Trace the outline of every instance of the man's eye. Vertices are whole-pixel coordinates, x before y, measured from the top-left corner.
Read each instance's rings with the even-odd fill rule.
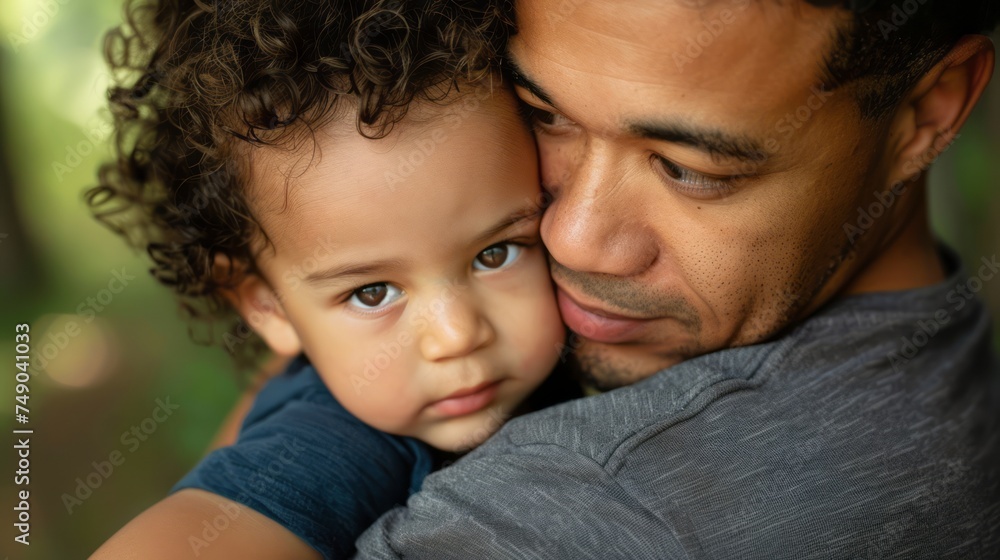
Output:
[[[386,307],[397,300],[402,296],[402,291],[398,288],[386,283],[377,283],[364,286],[354,291],[348,301],[348,303],[364,310],[374,310]]]
[[[473,263],[473,267],[478,270],[498,270],[515,262],[522,252],[523,248],[517,244],[508,242],[506,243],[500,243],[489,247],[477,255]]]
[[[530,125],[537,125],[549,129],[576,124],[561,114],[548,111],[532,106],[526,104],[522,104],[525,115]]]
[[[708,198],[713,198],[730,194],[734,189],[732,182],[739,177],[733,177],[726,179],[715,178],[701,174],[679,166],[671,161],[660,156],[653,154],[654,164],[660,174],[668,180],[675,189],[695,197]]]

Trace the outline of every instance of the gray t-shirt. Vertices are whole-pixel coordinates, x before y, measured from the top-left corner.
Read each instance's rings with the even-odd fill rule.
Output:
[[[430,475],[407,505],[388,512],[357,541],[360,558],[455,559],[855,559],[881,558],[990,560],[1000,558],[1000,434],[998,423],[997,361],[991,350],[991,318],[974,294],[999,271],[995,256],[968,278],[947,249],[942,257],[952,272],[943,284],[904,292],[865,294],[839,299],[773,342],[721,351],[684,362],[637,383],[596,396],[582,398],[512,420],[489,441],[448,468]]]

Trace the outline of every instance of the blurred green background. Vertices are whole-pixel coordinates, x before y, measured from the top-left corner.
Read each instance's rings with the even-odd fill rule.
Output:
[[[120,240],[91,220],[82,201],[82,191],[93,183],[96,165],[106,157],[107,122],[102,115],[106,75],[100,53],[101,35],[120,18],[120,0],[54,0],[46,4],[33,0],[5,0],[0,7],[0,282],[0,359],[8,372],[0,386],[5,412],[0,415],[0,428],[8,435],[13,427],[14,325],[29,322],[36,352],[51,344],[47,370],[32,377],[29,406],[33,433],[31,456],[31,547],[14,546],[11,505],[15,492],[11,475],[17,460],[6,442],[0,487],[0,503],[4,504],[2,550],[12,558],[78,558],[86,556],[123,524],[160,498],[200,457],[239,394],[238,378],[224,349],[193,344],[168,291],[151,280],[144,256],[130,253]],[[995,83],[956,143],[937,163],[932,174],[934,223],[940,235],[958,249],[969,264],[1000,250],[1000,85]],[[1000,282],[991,282],[981,294],[1000,318]],[[180,407],[160,423],[149,421],[159,398]],[[89,476],[100,485],[78,504],[65,497],[87,495],[76,487]],[[145,422],[156,429],[145,441],[123,434]],[[105,478],[97,467],[118,450],[122,459]],[[107,289],[115,275],[134,278],[116,294]],[[71,319],[81,327],[80,332],[65,327]]]
[[[4,453],[0,498],[3,505],[1,558],[62,559],[85,558],[122,525],[158,499],[198,460],[240,391],[226,351],[193,344],[168,292],[148,275],[149,264],[87,215],[82,190],[94,183],[97,164],[107,158],[108,119],[102,117],[107,77],[101,56],[102,34],[121,19],[121,0],[60,0],[46,5],[36,0],[4,0],[0,5],[0,271],[0,361],[6,365],[0,392],[5,412],[0,416]],[[47,372],[32,376],[29,405],[32,440],[30,477],[32,526],[30,548],[13,543],[14,457],[9,433],[14,426],[14,328],[17,323],[30,323],[34,352],[54,344]],[[87,481],[101,484],[81,503],[64,503],[64,495],[77,497],[78,478]],[[149,421],[159,398],[179,407],[161,423]],[[107,288],[115,274],[133,279],[115,295]],[[143,441],[127,432],[134,426],[156,429]],[[65,331],[64,322],[79,312],[80,331]],[[115,469],[105,478],[92,464],[107,462]],[[108,460],[115,450],[123,455],[117,467]]]

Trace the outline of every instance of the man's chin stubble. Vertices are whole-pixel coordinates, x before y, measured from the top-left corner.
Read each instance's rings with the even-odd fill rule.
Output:
[[[566,357],[570,366],[569,370],[584,387],[603,392],[629,385],[650,377],[687,359],[693,358],[702,353],[692,348],[679,348],[676,354],[671,356],[656,356],[655,363],[643,363],[639,360],[619,355],[611,349],[603,348],[599,344],[582,340],[577,337],[572,351]]]

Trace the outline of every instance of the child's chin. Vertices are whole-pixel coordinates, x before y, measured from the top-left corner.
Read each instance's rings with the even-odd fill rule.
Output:
[[[484,410],[470,415],[461,422],[455,422],[456,426],[448,426],[419,438],[428,444],[440,450],[455,453],[464,453],[470,451],[483,443],[491,436],[498,431],[507,418],[494,412],[492,416],[489,410]]]

